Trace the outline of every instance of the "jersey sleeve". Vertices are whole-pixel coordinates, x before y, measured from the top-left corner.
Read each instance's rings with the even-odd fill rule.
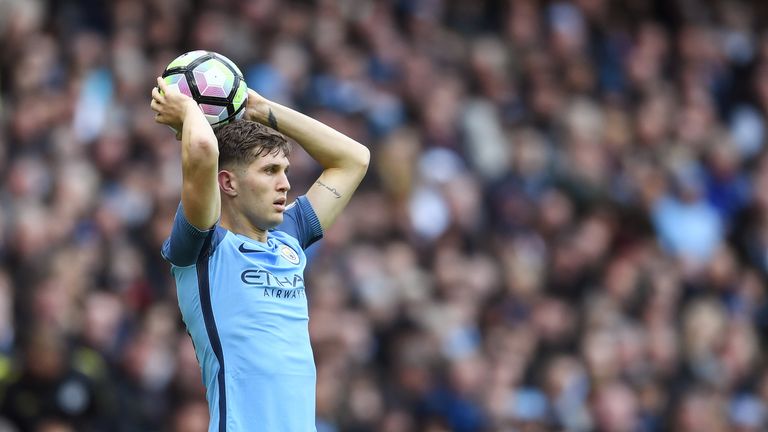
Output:
[[[302,248],[305,249],[322,238],[323,234],[322,228],[319,220],[306,196],[301,195],[293,203],[289,205],[284,214],[284,221],[276,229],[284,232],[292,236],[298,240]]]
[[[180,203],[177,209],[171,233],[164,243],[161,251],[163,258],[176,266],[182,267],[191,265],[195,263],[203,246],[205,239],[215,228],[215,226],[208,230],[200,230],[192,225],[185,217],[182,204]]]

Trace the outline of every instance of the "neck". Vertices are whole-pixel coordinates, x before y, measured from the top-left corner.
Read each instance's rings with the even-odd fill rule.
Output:
[[[267,242],[268,231],[254,226],[241,212],[235,212],[228,208],[222,207],[221,220],[220,225],[224,228],[233,233],[243,235],[260,242]]]

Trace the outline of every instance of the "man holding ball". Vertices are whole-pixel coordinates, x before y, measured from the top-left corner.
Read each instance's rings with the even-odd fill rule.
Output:
[[[314,431],[316,373],[308,331],[308,310],[304,283],[305,249],[323,236],[345,206],[365,175],[370,156],[366,147],[330,127],[296,111],[272,102],[250,89],[244,118],[213,129],[193,99],[169,88],[161,78],[152,93],[151,107],[156,113],[156,121],[180,131],[183,181],[181,199],[171,234],[163,245],[162,256],[171,263],[183,319],[191,336],[202,371],[210,413],[209,431]],[[323,172],[309,190],[292,203],[287,203],[290,146],[285,136],[294,140],[323,167]]]

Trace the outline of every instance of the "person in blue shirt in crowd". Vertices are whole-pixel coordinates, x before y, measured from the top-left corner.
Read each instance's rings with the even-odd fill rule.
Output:
[[[160,78],[157,87],[153,89],[151,107],[156,113],[155,121],[180,131],[183,183],[181,199],[170,236],[163,245],[162,254],[171,264],[177,287],[179,305],[201,367],[210,414],[209,431],[315,431],[315,398],[316,372],[308,331],[308,309],[303,274],[306,263],[305,249],[322,237],[349,201],[366,172],[371,154],[365,146],[312,118],[267,99],[250,89],[245,118],[213,129],[191,97],[169,90]],[[289,144],[285,136],[294,140],[324,168],[322,174],[307,192],[288,204]]]

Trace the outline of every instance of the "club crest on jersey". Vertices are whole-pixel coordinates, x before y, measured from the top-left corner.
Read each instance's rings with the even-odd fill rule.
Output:
[[[299,255],[290,247],[284,244],[280,249],[280,255],[285,259],[291,263],[295,265],[299,264],[300,260]]]

